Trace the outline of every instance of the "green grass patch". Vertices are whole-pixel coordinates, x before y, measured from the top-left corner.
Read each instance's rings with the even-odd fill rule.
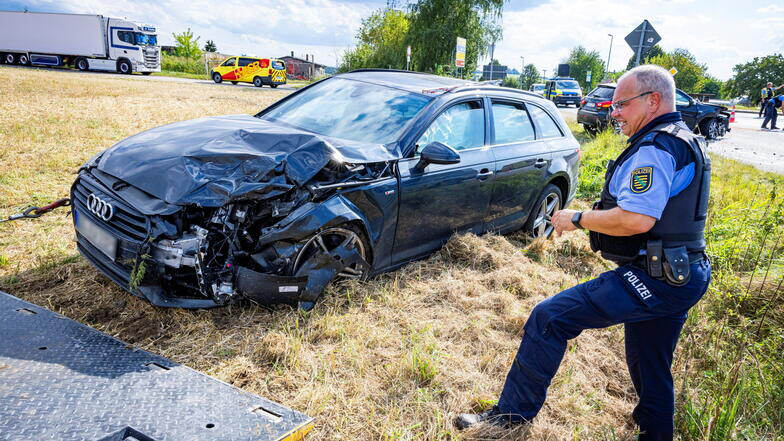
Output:
[[[181,78],[194,79],[200,79],[202,80],[209,79],[208,75],[205,73],[198,74],[194,73],[165,70],[160,71],[162,72],[153,72],[152,75],[155,76],[160,76]]]

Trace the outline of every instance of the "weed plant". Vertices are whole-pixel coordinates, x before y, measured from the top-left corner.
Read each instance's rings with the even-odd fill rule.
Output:
[[[194,58],[170,55],[163,53],[161,63],[161,70],[166,71],[187,73],[201,75],[207,75],[203,58]]]

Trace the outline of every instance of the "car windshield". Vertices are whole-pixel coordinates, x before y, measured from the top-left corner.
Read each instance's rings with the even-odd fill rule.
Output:
[[[262,115],[262,119],[280,121],[302,129],[322,135],[355,141],[385,144],[395,141],[404,127],[430,102],[431,98],[393,88],[342,78],[331,78],[306,89]]]
[[[598,87],[591,92],[589,96],[596,98],[608,100],[612,100],[615,88],[609,87]]]
[[[569,80],[565,81],[557,81],[557,87],[561,89],[579,89],[579,85],[576,81],[572,80]]]
[[[545,86],[543,85],[534,85],[533,87],[533,91],[541,91],[545,89]]]
[[[136,44],[140,45],[144,45],[157,46],[157,36],[153,34],[147,34],[136,32],[135,34]]]

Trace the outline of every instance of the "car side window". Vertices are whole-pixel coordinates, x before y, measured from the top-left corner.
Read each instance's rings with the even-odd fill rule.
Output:
[[[238,66],[241,67],[247,66],[255,61],[257,61],[251,58],[240,57],[239,60]]]
[[[458,151],[483,146],[485,137],[484,124],[484,113],[480,101],[473,101],[456,104],[450,107],[440,114],[420,137],[417,142],[416,153],[420,153],[427,144],[434,142],[441,142]]]
[[[535,105],[529,105],[528,109],[531,115],[536,121],[541,133],[540,138],[544,138],[561,137],[563,134],[558,126],[552,118],[547,112]]]
[[[533,125],[531,120],[525,108],[522,103],[493,102],[492,106],[495,135],[495,144],[506,144],[534,140],[535,136]]]
[[[233,57],[228,59],[221,65],[224,66],[234,66],[236,58]]]
[[[684,93],[680,91],[676,91],[676,105],[689,106],[690,102],[690,100],[688,96]]]

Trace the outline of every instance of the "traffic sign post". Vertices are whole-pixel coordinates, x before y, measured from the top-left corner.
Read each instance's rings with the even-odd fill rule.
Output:
[[[630,47],[635,51],[636,57],[636,61],[635,66],[639,66],[642,56],[662,39],[647,19],[625,37],[625,40]]]
[[[407,46],[406,59],[406,70],[409,70],[411,57],[411,46]]]

